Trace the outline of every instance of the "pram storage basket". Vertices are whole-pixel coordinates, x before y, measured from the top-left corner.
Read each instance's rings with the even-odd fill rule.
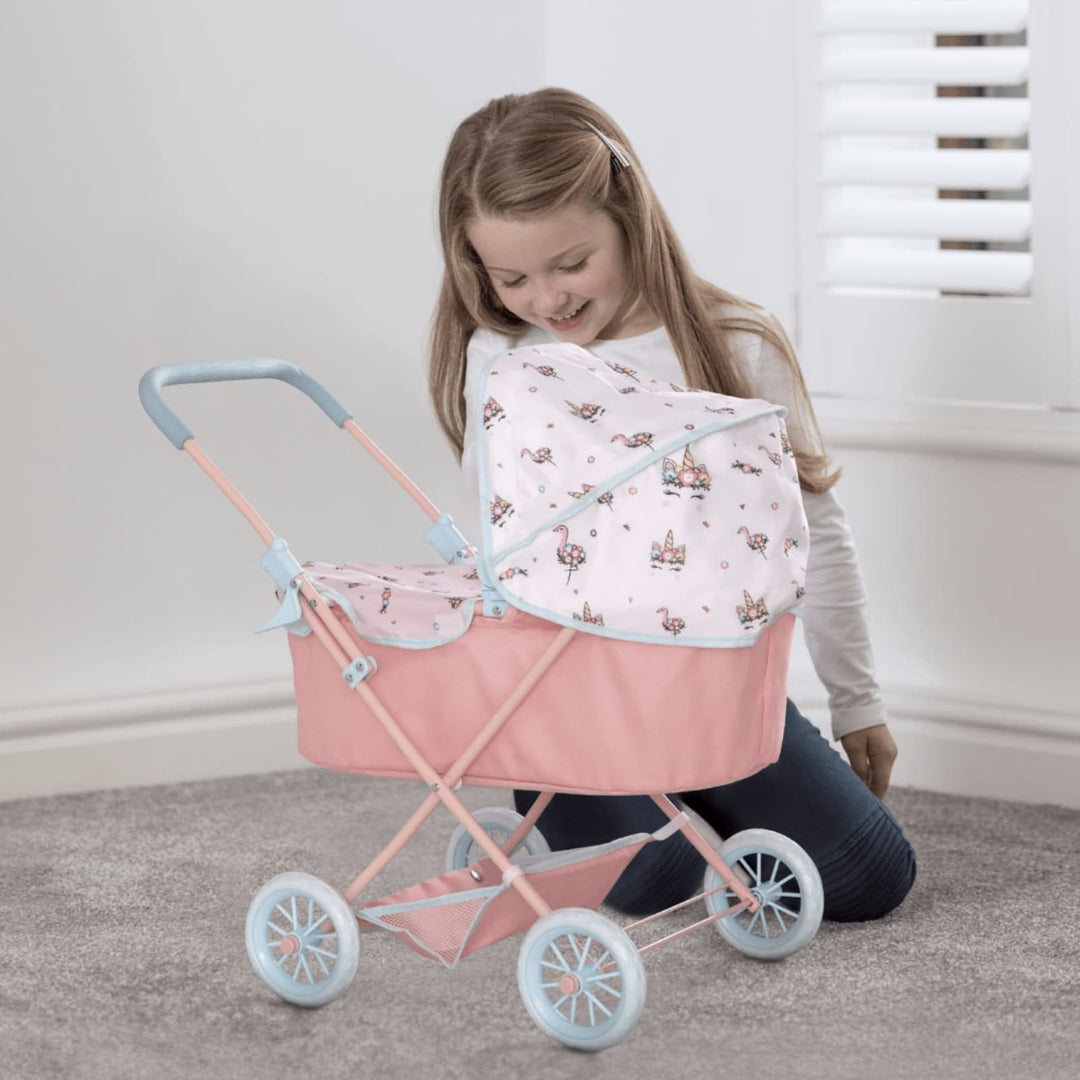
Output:
[[[448,872],[356,909],[360,920],[392,931],[419,953],[440,960],[446,967],[454,967],[458,960],[484,947],[528,928],[537,917],[518,891],[499,881],[499,873],[489,859],[481,859],[468,868]],[[620,838],[607,844],[554,853],[520,856],[516,861],[551,908],[574,906],[597,907],[628,863],[652,837],[643,833]]]

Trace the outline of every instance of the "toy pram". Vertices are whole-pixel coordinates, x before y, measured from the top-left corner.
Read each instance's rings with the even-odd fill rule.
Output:
[[[360,929],[386,928],[414,949],[449,966],[485,945],[525,930],[516,973],[523,1002],[540,1028],[569,1047],[600,1050],[626,1037],[645,1003],[643,952],[711,922],[740,951],[766,960],[788,956],[813,939],[822,916],[822,884],[813,863],[796,843],[776,833],[748,829],[713,849],[666,794],[733,782],[776,760],[781,743],[793,611],[802,595],[808,535],[781,407],[640,381],[636,372],[568,345],[508,352],[487,366],[473,402],[483,514],[480,549],[474,549],[313,378],[291,364],[267,360],[160,366],[139,383],[143,405],[169,439],[201,465],[268,545],[261,563],[276,583],[281,609],[268,626],[287,629],[294,670],[300,752],[313,763],[348,772],[421,780],[429,789],[415,813],[343,894],[303,872],[278,875],[260,890],[247,913],[247,949],[255,970],[277,995],[302,1006],[320,1006],[342,995],[357,971]],[[446,562],[420,566],[300,563],[206,455],[159,394],[167,384],[275,378],[302,390],[382,464],[433,520],[426,536]],[[636,852],[681,830],[708,863],[700,899],[707,915],[689,927],[638,947],[628,934],[663,913],[621,927],[595,910]],[[664,828],[591,847],[553,853],[534,824],[555,793],[650,794],[670,821]],[[369,886],[441,802],[457,819],[442,874],[380,899],[363,899]],[[455,794],[461,784],[535,789],[541,793],[525,817],[501,806],[470,813]]]

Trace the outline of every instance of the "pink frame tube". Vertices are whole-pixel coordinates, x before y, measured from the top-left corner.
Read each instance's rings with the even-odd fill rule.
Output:
[[[276,537],[267,524],[238,490],[200,448],[194,439],[188,439],[181,448],[200,466],[253,527],[268,547]]]
[[[513,851],[524,839],[554,796],[555,791],[543,791],[527,812],[522,821],[503,845],[503,851],[508,854]]]
[[[503,874],[513,865],[506,856],[517,845],[508,843],[501,847],[484,831],[451,791],[483,748],[506,722],[520,703],[552,665],[577,632],[565,627],[478,735],[445,775],[441,779],[410,742],[369,688],[361,682],[355,688],[414,767],[432,789],[432,793],[390,843],[346,889],[344,896],[351,903],[389,863],[433,811],[437,800],[443,801]],[[543,907],[541,912],[531,899],[531,905],[541,916],[551,911],[531,886],[519,875],[510,883],[520,888],[527,901],[531,892]],[[533,817],[533,822],[542,810],[540,805]],[[305,616],[311,624],[312,619],[306,611]],[[553,794],[548,792],[546,806]]]
[[[754,912],[759,908],[760,904],[743,882],[721,858],[718,851],[710,845],[688,821],[681,826],[681,832],[705,859],[710,866],[715,869],[727,887],[733,891],[748,911]],[[671,820],[677,819],[680,812],[665,794],[652,794],[652,799]]]
[[[426,515],[434,522],[441,514],[437,508],[408,476],[390,459],[351,417],[341,427],[362,445],[417,503]]]

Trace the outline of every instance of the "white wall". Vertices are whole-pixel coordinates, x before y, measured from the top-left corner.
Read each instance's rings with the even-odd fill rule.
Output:
[[[790,326],[796,285],[794,158],[794,73],[788,24],[793,0],[758,0],[754,3],[679,1],[658,6],[643,0],[593,0],[587,5],[568,0],[549,0],[544,68],[549,82],[582,92],[611,114],[628,135],[696,270],[722,287],[766,305]]]
[[[17,168],[3,175],[5,377],[2,424],[8,511],[1,539],[8,582],[0,708],[0,797],[288,766],[296,759],[285,643],[250,634],[273,613],[258,540],[203,476],[150,426],[134,395],[138,375],[153,363],[241,355],[281,356],[304,365],[332,389],[439,504],[470,521],[463,488],[425,400],[422,348],[439,274],[433,203],[440,158],[456,121],[491,96],[551,82],[591,95],[627,130],[698,269],[723,286],[767,304],[792,326],[797,282],[794,69],[787,35],[794,0],[653,5],[646,0],[402,5],[402,14],[345,3],[146,4],[131,0],[83,8],[53,0],[11,14],[0,48],[0,115]],[[1080,526],[1077,467],[886,449],[871,430],[826,418],[869,590],[877,664],[902,752],[897,779],[946,790],[1061,802],[1080,802],[1080,717],[1071,692],[1078,583],[1070,568]],[[426,559],[420,513],[300,396],[277,385],[178,389],[172,397],[201,442],[302,558]],[[820,722],[823,696],[803,649],[796,652],[792,694]]]
[[[456,122],[494,95],[540,85],[542,44],[533,10],[496,1],[390,5],[349,0],[109,1],[89,5],[43,0],[9,7],[0,41],[0,127],[6,134],[0,215],[4,386],[0,427],[6,512],[0,533],[5,579],[0,681],[0,796],[139,779],[143,764],[127,762],[122,747],[137,736],[156,746],[164,722],[179,723],[190,704],[222,725],[253,723],[271,683],[285,712],[289,668],[284,634],[256,638],[251,631],[275,612],[269,578],[257,566],[262,543],[187,457],[173,449],[148,421],[135,395],[139,375],[154,363],[268,355],[293,361],[313,372],[448,510],[465,515],[464,487],[427,404],[423,349],[440,274],[434,197],[442,156]],[[423,514],[302,396],[278,383],[176,389],[170,397],[203,446],[302,558],[425,558]],[[212,735],[189,755],[195,768],[215,771],[224,752]],[[289,754],[295,737],[284,729],[254,768]]]

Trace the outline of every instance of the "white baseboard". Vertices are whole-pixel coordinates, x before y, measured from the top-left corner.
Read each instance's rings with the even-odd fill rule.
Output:
[[[0,712],[0,801],[39,796],[270,772],[305,766],[296,748],[295,706],[290,679],[88,701],[55,702]]]
[[[885,685],[881,689],[888,708],[889,724],[900,750],[893,772],[892,783],[943,793],[1080,808],[1080,713],[1064,713],[999,702],[980,702],[954,695],[939,695],[908,687]],[[826,693],[811,672],[791,672],[788,690],[802,712],[828,734],[829,726]]]
[[[295,711],[290,680],[273,681],[89,701],[55,702],[0,711],[0,801],[45,795],[280,771],[305,765],[296,748]],[[901,750],[893,775],[893,783],[946,793],[1061,805],[1080,809],[1080,716],[934,694],[888,685],[882,689],[889,707],[890,724]],[[828,732],[825,693],[811,673],[792,671],[789,691],[803,713]]]

